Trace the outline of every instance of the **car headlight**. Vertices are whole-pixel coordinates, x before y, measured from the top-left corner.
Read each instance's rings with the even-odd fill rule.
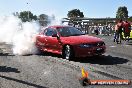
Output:
[[[84,48],[89,48],[93,46],[90,44],[80,44],[79,47]]]

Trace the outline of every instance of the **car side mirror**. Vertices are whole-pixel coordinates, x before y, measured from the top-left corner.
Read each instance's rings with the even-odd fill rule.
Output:
[[[53,34],[52,37],[57,37],[57,34]]]
[[[57,39],[60,39],[60,36],[57,34],[53,34],[52,37],[57,37]]]

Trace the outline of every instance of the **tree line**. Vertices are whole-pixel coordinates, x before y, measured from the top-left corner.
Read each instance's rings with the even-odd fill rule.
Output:
[[[43,26],[47,26],[50,22],[49,18],[55,19],[55,16],[49,17],[49,16],[45,14],[41,14],[38,16],[34,15],[31,11],[25,11],[18,13],[19,12],[13,13],[14,15],[19,17],[22,21],[23,22],[27,22],[28,21],[29,22],[33,20],[38,20],[42,27]],[[82,12],[78,9],[73,9],[69,11],[68,12],[67,17],[70,18],[70,22],[74,24],[75,25],[80,25],[81,27],[81,20],[74,19],[77,18],[83,18],[84,16],[83,12]],[[132,16],[128,16],[128,12],[127,7],[123,6],[120,6],[117,10],[116,14],[116,18],[117,20],[120,19],[132,21]]]
[[[45,14],[41,14],[38,16],[34,15],[31,11],[23,11],[19,13],[17,12],[13,13],[14,16],[16,16],[21,19],[22,22],[30,22],[34,20],[35,22],[37,20],[40,24],[42,26],[46,26],[51,22],[51,18],[53,21],[55,18],[54,14],[52,17],[51,17]]]

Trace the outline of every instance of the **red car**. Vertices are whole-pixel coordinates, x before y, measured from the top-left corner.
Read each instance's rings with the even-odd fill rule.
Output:
[[[105,53],[106,47],[104,42],[99,38],[87,35],[86,35],[82,32],[76,28],[75,27],[67,26],[50,26],[44,30],[42,30],[36,38],[36,46],[42,51],[50,52],[52,53],[61,54],[63,58],[68,59],[72,59],[74,57],[85,57],[89,56],[100,55],[104,53]]]

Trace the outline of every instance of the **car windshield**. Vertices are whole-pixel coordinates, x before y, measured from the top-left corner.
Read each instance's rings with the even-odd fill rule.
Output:
[[[76,36],[83,35],[85,34],[76,28],[74,27],[61,27],[63,28],[58,28],[57,31],[59,32],[61,36],[65,37],[70,36]]]

